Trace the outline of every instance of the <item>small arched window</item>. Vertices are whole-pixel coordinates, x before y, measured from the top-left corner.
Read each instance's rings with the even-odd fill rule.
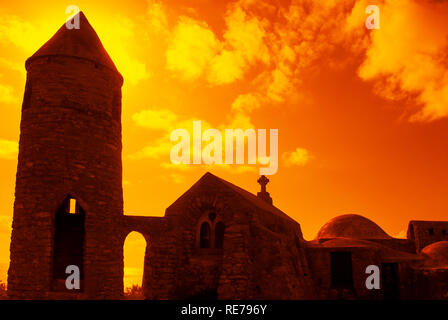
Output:
[[[66,213],[69,214],[78,214],[79,212],[78,204],[77,203],[76,199],[69,197],[69,201],[67,203],[67,209]]]
[[[223,248],[224,236],[225,226],[223,222],[218,222],[215,226],[215,248]]]
[[[205,222],[201,225],[200,232],[200,248],[210,248],[210,236],[211,232],[209,223]]]
[[[84,251],[85,227],[85,212],[76,199],[69,195],[68,195],[58,209],[55,216],[54,225],[53,261],[53,280],[64,280],[68,277],[65,272],[68,265],[74,265],[78,267],[80,271],[81,280],[83,279]]]

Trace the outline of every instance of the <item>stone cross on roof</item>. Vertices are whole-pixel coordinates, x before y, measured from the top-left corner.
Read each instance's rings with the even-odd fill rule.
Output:
[[[266,190],[266,186],[269,181],[269,179],[264,175],[262,175],[257,181],[261,186],[261,191],[257,193],[257,196],[264,200],[266,202],[272,205],[272,199],[269,194]]]
[[[268,182],[269,184],[269,179],[264,175],[262,175],[257,181],[261,186],[261,192],[264,193],[266,192],[266,186]]]

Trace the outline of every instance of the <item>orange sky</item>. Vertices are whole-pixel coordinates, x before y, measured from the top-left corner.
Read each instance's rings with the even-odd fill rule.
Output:
[[[427,0],[362,1],[350,0],[306,1],[206,1],[202,0],[136,1],[80,1],[75,2],[53,1],[15,1],[2,5],[0,12],[0,189],[0,279],[5,281],[9,257],[10,226],[12,217],[21,103],[25,82],[24,61],[55,33],[68,16],[65,12],[66,5],[75,4],[85,13],[125,80],[123,88],[123,164],[125,213],[140,215],[163,215],[165,209],[208,170],[254,193],[258,191],[258,166],[173,166],[170,162],[170,131],[179,128],[191,129],[193,119],[201,120],[204,127],[279,129],[279,168],[268,186],[275,205],[300,223],[306,239],[313,239],[322,224],[334,216],[347,213],[358,213],[375,221],[392,236],[403,236],[410,219],[447,220],[448,145],[448,2]],[[126,243],[126,285],[139,281],[144,242],[138,234],[129,237]],[[366,30],[364,23],[368,3],[380,6],[380,30]]]

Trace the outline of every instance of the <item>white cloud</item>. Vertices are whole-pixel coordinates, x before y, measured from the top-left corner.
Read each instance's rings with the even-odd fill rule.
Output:
[[[312,158],[312,156],[309,151],[303,148],[297,148],[291,152],[286,152],[282,155],[284,162],[286,166],[292,166],[294,165],[299,166],[303,166],[307,164]]]
[[[19,100],[17,96],[15,95],[13,86],[5,85],[0,84],[0,103],[11,104],[19,103]]]
[[[161,130],[172,130],[178,117],[175,113],[167,109],[147,109],[133,114],[132,118],[137,125],[148,129]]]
[[[16,141],[12,141],[3,139],[0,139],[0,158],[9,159],[16,159],[18,151],[18,144]]]

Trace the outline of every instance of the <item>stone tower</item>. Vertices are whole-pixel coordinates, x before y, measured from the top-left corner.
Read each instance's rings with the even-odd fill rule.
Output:
[[[13,298],[118,298],[123,292],[123,251],[118,224],[123,214],[121,139],[121,90],[123,79],[101,43],[99,38],[82,12],[79,12],[80,29],[67,29],[65,23],[51,39],[26,61],[27,77],[22,110],[18,165],[16,183],[10,263],[8,275],[8,293]],[[69,275],[65,273],[67,265],[77,265],[80,270],[81,286],[79,290],[67,290],[65,280]]]

